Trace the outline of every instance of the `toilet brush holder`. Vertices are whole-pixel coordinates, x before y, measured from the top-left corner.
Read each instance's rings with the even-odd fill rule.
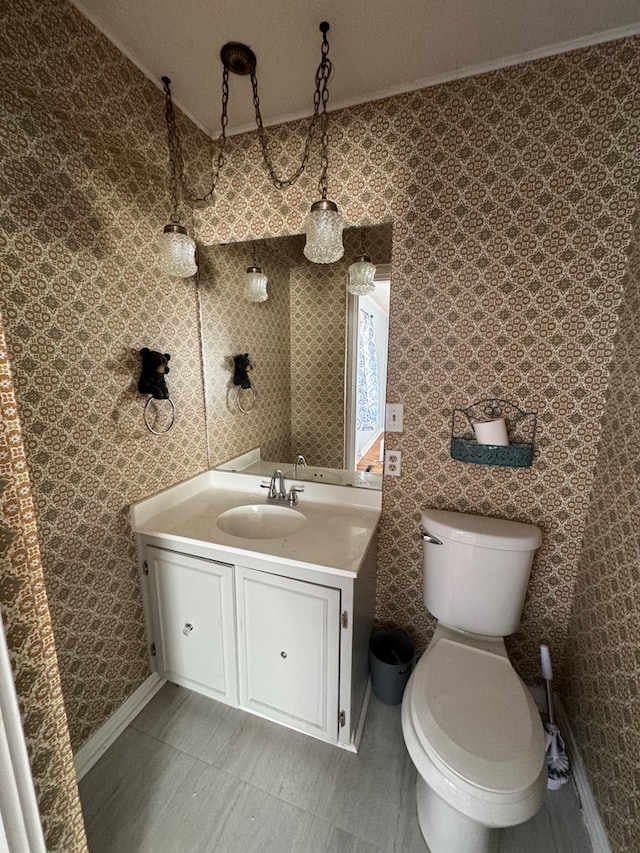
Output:
[[[544,723],[547,773],[548,778],[547,785],[548,789],[555,790],[567,782],[570,774],[570,763],[565,751],[565,744],[554,718],[552,690],[551,686],[553,675],[550,653],[547,645],[540,645],[541,667],[546,689],[548,717],[548,721]]]

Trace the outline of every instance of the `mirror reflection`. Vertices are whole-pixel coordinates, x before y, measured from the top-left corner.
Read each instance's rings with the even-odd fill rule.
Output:
[[[303,256],[303,235],[206,247],[200,253],[199,299],[201,322],[209,463],[215,465],[258,447],[267,472],[276,464],[286,467],[291,477],[294,458],[302,454],[296,474],[301,479],[315,479],[381,488],[384,431],[392,227],[388,223],[344,231],[345,256],[331,265],[312,264]],[[364,247],[376,267],[375,290],[367,297],[348,294],[348,269]],[[267,300],[249,303],[245,296],[247,269],[258,266],[267,277]],[[249,353],[251,392],[240,391],[233,384],[234,355]]]

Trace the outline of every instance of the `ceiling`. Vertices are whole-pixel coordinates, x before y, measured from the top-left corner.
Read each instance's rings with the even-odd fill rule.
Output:
[[[334,73],[330,88],[329,110],[360,103],[555,53],[640,32],[640,0],[394,0],[180,0],[70,0],[89,19],[158,86],[161,75],[170,76],[175,103],[214,138],[219,133],[222,67],[219,56],[221,46],[230,40],[249,44],[256,54],[260,98],[265,124],[274,124],[311,114],[315,70],[320,60],[321,33],[318,26],[323,19],[330,23],[329,40]],[[230,76],[229,134],[255,128],[249,78]]]

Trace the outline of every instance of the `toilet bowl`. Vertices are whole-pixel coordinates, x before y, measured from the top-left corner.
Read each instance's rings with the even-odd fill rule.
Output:
[[[425,604],[440,620],[431,641],[408,682],[402,705],[402,729],[407,749],[418,773],[416,794],[419,825],[431,853],[489,853],[496,848],[498,828],[518,824],[531,818],[541,807],[546,789],[544,733],[535,702],[509,662],[502,635],[491,630],[497,626],[513,630],[517,627],[533,555],[540,542],[539,529],[514,522],[429,510],[421,517],[425,531]]]
[[[418,773],[417,799],[418,817],[422,832],[432,853],[489,853],[494,840],[490,829],[522,823],[536,814],[543,802],[546,786],[543,732],[538,711],[528,691],[511,666],[502,640],[459,633],[439,624],[430,645],[413,672],[406,689],[402,709],[402,727],[406,746]]]

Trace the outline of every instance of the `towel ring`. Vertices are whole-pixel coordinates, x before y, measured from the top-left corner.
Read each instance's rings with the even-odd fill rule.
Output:
[[[153,435],[162,435],[169,432],[172,428],[174,426],[176,414],[175,406],[170,397],[164,398],[169,403],[171,408],[170,421],[166,429],[162,430],[157,430],[150,425],[148,411],[150,403],[158,398],[156,398],[151,395],[148,398],[144,408],[143,418],[147,428]]]
[[[255,389],[251,386],[247,389],[243,389],[239,387],[236,396],[236,405],[241,412],[246,413],[250,412],[255,407],[256,398]],[[241,402],[241,397],[243,394],[247,396],[250,405],[244,408]]]

